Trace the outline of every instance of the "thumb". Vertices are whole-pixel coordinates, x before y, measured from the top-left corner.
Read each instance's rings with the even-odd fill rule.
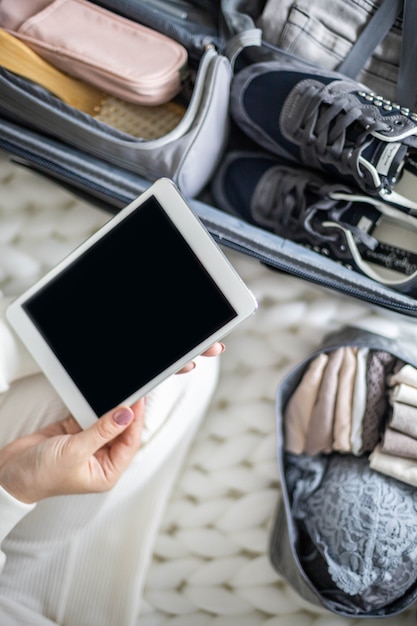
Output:
[[[96,423],[87,429],[77,434],[78,444],[81,453],[87,455],[92,455],[105,445],[109,443],[121,434],[133,420],[135,415],[134,411],[128,406],[122,406],[113,409],[98,419]]]

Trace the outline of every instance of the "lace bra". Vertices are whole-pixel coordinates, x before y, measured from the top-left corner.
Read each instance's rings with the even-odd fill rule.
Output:
[[[417,552],[417,491],[414,487],[371,470],[366,457],[345,456],[337,454],[326,456],[287,455],[287,486],[292,499],[292,513],[295,519],[302,521],[314,545],[325,560],[329,574],[337,588],[349,596],[357,596],[364,610],[371,610],[390,603],[403,595],[416,580]]]

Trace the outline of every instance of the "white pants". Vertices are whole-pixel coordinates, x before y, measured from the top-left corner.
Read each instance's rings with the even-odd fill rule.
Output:
[[[126,626],[139,623],[140,599],[147,568],[152,555],[153,545],[164,508],[186,452],[205,413],[216,386],[218,374],[218,358],[200,357],[194,370],[188,374],[172,376],[149,395],[147,404],[145,443],[114,489],[104,494],[57,497],[42,501],[12,530],[2,544],[7,560],[0,578],[0,622],[1,626],[58,624],[62,626]],[[0,397],[0,445],[64,416],[66,409],[42,374],[32,374],[14,381]]]

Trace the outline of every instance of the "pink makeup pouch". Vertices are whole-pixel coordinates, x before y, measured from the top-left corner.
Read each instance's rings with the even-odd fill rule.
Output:
[[[0,26],[24,42],[48,62],[70,75],[90,83],[107,93],[136,104],[155,105],[169,101],[181,90],[187,66],[188,56],[187,50],[180,44],[167,36],[96,5],[86,0],[2,0],[0,4]]]

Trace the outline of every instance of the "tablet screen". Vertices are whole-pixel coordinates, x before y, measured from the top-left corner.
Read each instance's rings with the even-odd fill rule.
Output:
[[[24,303],[24,309],[97,415],[101,415],[121,402],[229,321],[236,317],[236,311],[215,283],[154,196],[150,196],[138,210],[134,211],[82,254],[55,278]]]

